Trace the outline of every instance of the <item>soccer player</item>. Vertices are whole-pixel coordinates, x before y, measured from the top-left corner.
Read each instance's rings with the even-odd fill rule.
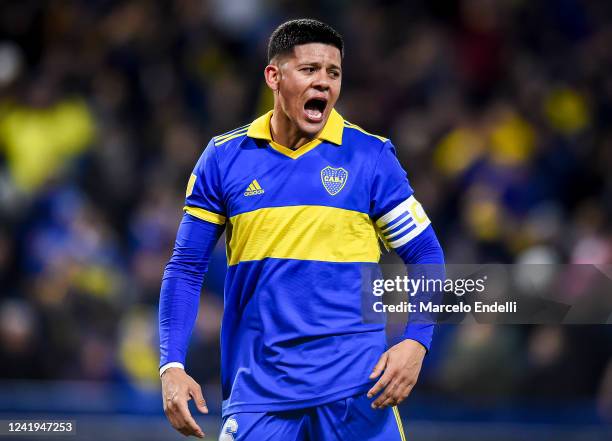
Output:
[[[228,266],[221,334],[222,389],[223,395],[221,440],[405,440],[396,406],[405,399],[415,384],[433,333],[433,324],[408,322],[401,342],[387,349],[384,323],[364,323],[361,310],[362,268],[377,265],[380,255],[379,236],[409,264],[443,263],[442,251],[428,219],[415,197],[390,140],[368,133],[344,119],[334,108],[341,88],[344,41],[332,27],[314,20],[302,19],[285,22],[274,31],[269,42],[265,81],[274,94],[274,109],[246,125],[210,140],[188,181],[186,202],[172,257],[164,272],[160,302],[160,371],[165,412],[172,425],[184,435],[204,436],[187,407],[191,398],[202,413],[208,412],[201,388],[184,370],[185,355],[197,312],[202,281],[214,245],[225,229]]]

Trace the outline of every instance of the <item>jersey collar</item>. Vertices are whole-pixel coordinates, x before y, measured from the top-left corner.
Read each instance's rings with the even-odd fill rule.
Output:
[[[323,141],[328,141],[339,146],[342,142],[344,123],[343,117],[333,108],[328,119],[328,120],[316,139],[311,141],[295,150],[290,149],[279,144],[273,141],[271,134],[270,123],[273,112],[272,110],[261,116],[251,123],[247,132],[248,137],[267,140],[271,146],[280,152],[295,159],[310,150]]]

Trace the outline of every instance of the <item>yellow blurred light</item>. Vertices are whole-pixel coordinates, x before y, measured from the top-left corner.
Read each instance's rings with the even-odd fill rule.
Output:
[[[85,102],[79,99],[67,99],[48,108],[42,109],[29,108],[24,106],[5,106],[0,117],[0,144],[5,150],[10,172],[15,184],[24,191],[34,191],[42,185],[52,176],[70,159],[87,148],[94,136],[94,123],[93,118]]]
[[[491,133],[491,141],[490,148],[491,160],[497,164],[510,166],[524,163],[531,155],[535,146],[535,133],[533,127],[525,120],[513,112],[508,112],[493,129]]]
[[[499,205],[490,200],[479,200],[471,203],[467,209],[467,222],[473,235],[479,239],[488,241],[498,238],[500,234],[500,212]]]
[[[115,284],[112,273],[101,266],[91,265],[90,266],[82,267],[75,273],[73,282],[75,286],[88,293],[97,297],[101,297],[105,298],[111,296],[114,292],[113,288]]]
[[[484,153],[485,141],[481,135],[475,131],[464,127],[460,127],[453,130],[445,136],[435,148],[433,160],[436,168],[448,176],[455,176],[465,170],[470,166]]]
[[[119,357],[122,365],[126,372],[135,382],[144,386],[151,386],[156,385],[159,379],[158,372],[158,354],[154,347],[153,338],[152,325],[153,315],[148,314],[142,310],[137,308],[128,312],[127,316],[124,318],[123,329],[119,351]]]
[[[570,135],[578,132],[585,128],[589,123],[591,119],[590,110],[586,98],[577,91],[568,87],[564,87],[553,90],[545,100],[544,107],[545,113],[552,127],[563,134]]]

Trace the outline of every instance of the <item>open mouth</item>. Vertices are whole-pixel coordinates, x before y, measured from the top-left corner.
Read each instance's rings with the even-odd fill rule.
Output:
[[[324,112],[327,104],[327,100],[320,98],[312,98],[305,103],[304,108],[307,119],[313,122],[318,122],[322,121]]]

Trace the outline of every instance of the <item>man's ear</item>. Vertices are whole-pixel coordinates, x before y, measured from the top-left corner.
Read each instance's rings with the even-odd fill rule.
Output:
[[[280,75],[281,75],[279,66],[275,64],[268,64],[264,70],[264,74],[266,82],[269,88],[274,92],[278,91],[280,79]]]

